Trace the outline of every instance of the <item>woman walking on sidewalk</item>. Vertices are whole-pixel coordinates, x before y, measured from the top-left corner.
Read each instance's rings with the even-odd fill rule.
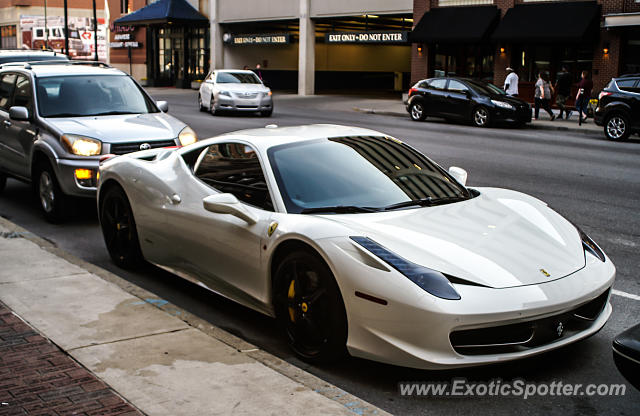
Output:
[[[537,81],[535,85],[535,107],[534,116],[535,120],[538,120],[540,107],[542,107],[549,115],[552,122],[555,118],[555,116],[551,110],[550,106],[552,93],[551,86],[549,80],[549,75],[546,71],[540,73]]]
[[[593,82],[589,78],[589,71],[583,70],[581,75],[581,79],[577,86],[578,88],[578,92],[576,96],[576,109],[578,110],[579,124],[586,122],[587,116],[588,106],[592,91],[593,87]]]

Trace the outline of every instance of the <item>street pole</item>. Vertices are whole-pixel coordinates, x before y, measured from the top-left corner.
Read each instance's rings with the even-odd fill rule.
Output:
[[[96,0],[93,0],[93,12],[94,34],[94,60],[98,62],[98,24],[96,10]]]
[[[45,49],[48,49],[48,39],[47,20],[47,1],[45,0],[44,3],[44,23],[45,43]]]
[[[69,44],[68,37],[69,39],[68,26],[68,13],[67,0],[64,0],[64,26],[65,46],[65,54],[70,57],[69,48]]]

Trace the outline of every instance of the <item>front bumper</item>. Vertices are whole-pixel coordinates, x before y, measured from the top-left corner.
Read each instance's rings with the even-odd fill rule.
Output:
[[[54,167],[57,180],[63,193],[68,195],[82,197],[96,197],[96,192],[97,174],[99,166],[99,159],[87,159],[83,160],[73,159],[58,159]],[[76,169],[89,169],[92,173],[92,179],[85,182],[77,179],[75,173]]]
[[[514,110],[504,109],[495,107],[492,112],[493,120],[497,122],[529,123],[532,119],[531,109],[529,105],[521,107],[519,107]]]
[[[215,104],[217,110],[219,110],[249,112],[268,111],[273,109],[273,101],[271,96],[259,92],[256,97],[250,98],[244,98],[235,94],[231,96],[218,95]]]
[[[396,365],[426,369],[441,369],[488,364],[524,358],[567,345],[594,334],[604,326],[612,311],[606,292],[612,287],[615,276],[615,268],[609,259],[604,263],[588,255],[587,266],[568,276],[542,284],[499,289],[459,284],[454,285],[462,300],[445,300],[429,295],[395,270],[384,271],[361,262],[361,254],[354,256],[351,249],[334,241],[321,243],[342,293],[348,318],[349,331],[347,346],[352,355]],[[564,332],[555,339],[520,349],[486,353],[476,349],[470,354],[452,346],[452,333],[530,322],[548,320],[554,324],[548,331],[558,330],[555,318],[565,316],[581,306],[595,300],[604,293],[603,308],[589,324],[577,330]],[[386,305],[372,302],[354,295],[356,291],[386,300]]]

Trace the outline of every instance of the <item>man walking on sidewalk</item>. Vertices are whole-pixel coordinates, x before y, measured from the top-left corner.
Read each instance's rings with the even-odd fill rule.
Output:
[[[519,77],[515,72],[513,68],[507,66],[506,70],[508,75],[505,80],[504,89],[507,94],[511,96],[517,97],[519,93],[518,88]]]
[[[566,108],[566,103],[570,95],[571,83],[571,76],[568,72],[566,66],[562,66],[562,71],[557,74],[557,79],[554,87],[557,93],[556,100],[556,104],[560,110],[558,118],[563,119],[563,111],[567,120],[568,120],[572,112],[572,111]]]

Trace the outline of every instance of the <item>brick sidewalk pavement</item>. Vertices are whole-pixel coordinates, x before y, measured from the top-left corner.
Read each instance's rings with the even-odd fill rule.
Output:
[[[17,415],[122,415],[131,416],[140,414],[137,410],[127,403],[104,383],[98,379],[48,340],[39,334],[10,311],[4,304],[0,303],[0,416]]]

